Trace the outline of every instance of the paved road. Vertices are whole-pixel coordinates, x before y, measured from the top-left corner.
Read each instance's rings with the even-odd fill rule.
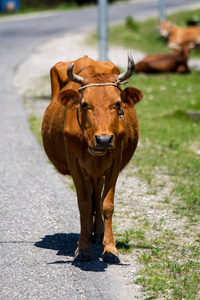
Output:
[[[0,229],[0,256],[1,260],[0,273],[0,299],[4,300],[19,299],[98,299],[133,299],[138,295],[127,296],[123,287],[123,280],[115,276],[123,266],[109,266],[101,261],[100,257],[101,249],[93,247],[93,262],[84,264],[73,264],[73,255],[78,238],[79,226],[79,219],[75,196],[72,192],[67,189],[58,175],[47,161],[42,149],[37,143],[29,129],[27,118],[21,99],[14,89],[12,83],[13,73],[18,64],[24,60],[39,43],[58,34],[65,32],[70,32],[76,29],[96,26],[97,14],[96,8],[91,8],[78,11],[74,11],[51,14],[43,14],[30,17],[16,18],[0,21],[0,158],[0,218],[1,222]],[[109,10],[110,22],[119,22],[132,13],[135,18],[140,19],[157,14],[157,2],[153,1],[114,6]],[[181,0],[170,0],[166,3],[168,8],[183,5],[189,1]],[[197,1],[190,1],[190,4],[199,2]]]

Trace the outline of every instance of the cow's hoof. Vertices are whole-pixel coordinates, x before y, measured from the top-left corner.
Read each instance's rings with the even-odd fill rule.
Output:
[[[91,254],[80,250],[76,250],[74,257],[74,261],[77,262],[86,262],[90,261],[91,257]]]
[[[118,253],[114,253],[108,252],[106,251],[103,255],[103,261],[107,263],[119,263],[120,261]]]

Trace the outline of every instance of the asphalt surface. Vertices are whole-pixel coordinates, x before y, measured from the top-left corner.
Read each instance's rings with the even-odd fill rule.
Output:
[[[116,299],[136,299],[137,294],[128,296],[125,292],[124,283],[117,274],[120,267],[116,266],[110,266],[102,262],[101,257],[102,248],[93,246],[93,260],[89,263],[73,263],[73,255],[78,240],[79,228],[79,218],[75,195],[66,187],[52,166],[48,163],[45,155],[30,131],[22,100],[13,87],[12,80],[14,71],[17,67],[33,50],[39,43],[56,35],[66,32],[72,32],[77,29],[91,28],[96,27],[97,19],[97,8],[89,8],[84,10],[64,12],[52,14],[45,14],[17,17],[0,20],[0,159],[0,254],[1,263],[0,268],[0,299],[4,300],[17,299]],[[121,22],[126,16],[132,14],[137,20],[157,15],[157,1],[142,2],[116,5],[109,9],[109,22]],[[180,7],[188,2],[183,0],[166,1],[168,9]],[[197,1],[190,1],[190,5],[199,2]]]

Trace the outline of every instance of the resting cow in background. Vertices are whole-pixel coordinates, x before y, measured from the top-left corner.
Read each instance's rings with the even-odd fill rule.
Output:
[[[168,54],[164,54],[150,55],[146,57],[135,65],[135,72],[154,73],[172,72],[179,73],[189,73],[190,71],[187,65],[187,62],[190,49],[185,45],[179,50],[173,50],[173,52]]]
[[[114,208],[114,195],[116,182],[120,171],[125,167],[133,155],[138,143],[139,127],[134,105],[142,99],[143,95],[141,91],[130,86],[123,90],[120,87],[120,83],[133,75],[135,65],[131,54],[128,54],[128,68],[123,74],[119,74],[119,70],[112,62],[101,62],[95,61],[85,56],[72,63],[59,62],[51,70],[52,100],[45,112],[42,123],[42,135],[44,148],[48,157],[60,173],[72,176],[76,188],[79,208],[81,229],[78,246],[75,252],[75,261],[88,261],[91,256],[90,243],[92,238],[98,243],[103,241],[103,260],[110,263],[119,262],[118,254],[112,232],[112,216]]]
[[[195,26],[189,26],[185,28],[183,27],[174,26],[173,22],[168,20],[159,23],[159,29],[160,33],[163,38],[167,39],[167,45],[169,48],[176,49],[180,48],[181,45],[183,45],[187,44],[190,48],[194,48],[196,46],[200,44],[200,28],[199,28]]]

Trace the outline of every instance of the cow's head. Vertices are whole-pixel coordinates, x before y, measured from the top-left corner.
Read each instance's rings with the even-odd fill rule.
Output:
[[[67,90],[61,91],[58,95],[58,100],[69,109],[77,108],[77,122],[84,137],[88,144],[88,149],[91,154],[99,156],[104,155],[108,149],[114,149],[116,146],[116,140],[120,138],[120,135],[123,135],[123,118],[124,110],[133,106],[142,99],[143,95],[138,89],[129,87],[122,91],[119,85],[120,82],[129,78],[133,74],[135,66],[131,54],[128,54],[128,67],[125,73],[119,75],[107,74],[98,74],[82,77],[73,74],[73,64],[70,65],[67,72],[69,79],[82,85],[81,86],[78,92],[71,90]]]
[[[158,24],[158,31],[159,31],[161,36],[164,38],[168,38],[171,28],[175,25],[174,24],[172,21],[168,20],[165,20],[159,23]]]

